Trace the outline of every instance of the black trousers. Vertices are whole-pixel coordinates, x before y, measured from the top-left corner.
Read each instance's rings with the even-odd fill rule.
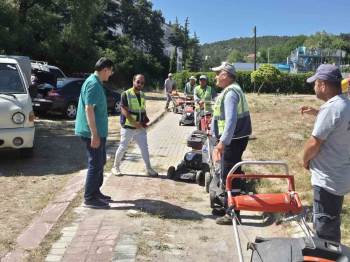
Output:
[[[314,215],[314,227],[316,231],[317,236],[324,239],[333,241],[340,242],[341,238],[341,233],[340,229],[341,221],[340,215],[342,210],[342,207],[344,196],[340,196],[332,194],[320,187],[314,185],[313,189],[314,193],[314,201],[313,205]]]
[[[249,137],[243,137],[245,138],[237,139],[232,139],[230,144],[224,147],[224,152],[221,161],[221,175],[223,183],[226,184],[226,179],[229,172],[234,165],[239,162],[242,161],[242,155],[246,148],[248,143]],[[233,185],[232,189],[242,189],[242,185],[244,184],[241,179],[236,179],[233,181]],[[242,171],[240,167],[234,172],[238,174],[243,172]]]

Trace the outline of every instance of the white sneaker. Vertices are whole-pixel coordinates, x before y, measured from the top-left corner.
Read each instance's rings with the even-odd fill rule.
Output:
[[[146,173],[147,175],[153,177],[157,177],[159,175],[155,170],[151,168],[147,168]]]
[[[113,167],[111,170],[112,174],[114,174],[116,176],[122,176],[123,175],[122,172],[121,172],[119,167]]]

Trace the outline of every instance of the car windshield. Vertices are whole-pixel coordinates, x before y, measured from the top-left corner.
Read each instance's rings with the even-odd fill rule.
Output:
[[[21,80],[20,73],[16,64],[8,63],[1,63],[0,66],[0,93],[16,94],[21,93],[26,93],[26,92],[23,81]]]
[[[53,73],[56,77],[57,78],[65,78],[65,76],[62,72],[62,71],[56,68],[52,68],[50,67],[49,69],[51,73]]]

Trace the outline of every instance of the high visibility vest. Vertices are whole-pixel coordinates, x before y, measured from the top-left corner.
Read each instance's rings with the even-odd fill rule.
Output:
[[[213,101],[212,92],[212,87],[208,86],[204,87],[206,88],[204,89],[199,85],[195,87],[195,91],[194,92],[196,96],[200,98],[200,100],[204,101],[204,110],[210,112],[212,112],[213,111],[212,106],[212,99]],[[196,111],[198,111],[200,110],[200,106],[196,103],[195,108],[196,106]]]
[[[128,111],[133,119],[137,122],[143,122],[144,117],[146,112],[145,100],[145,96],[143,92],[140,91],[140,103],[135,93],[134,88],[131,88],[125,91],[128,103]],[[132,123],[126,118],[125,125],[130,127],[134,127],[136,126]]]
[[[224,130],[225,126],[225,111],[224,104],[225,96],[230,92],[235,92],[239,97],[239,101],[237,107],[237,123],[233,139],[234,138],[238,138],[248,136],[251,134],[251,123],[249,110],[247,101],[243,92],[239,85],[236,83],[234,83],[224,89],[218,97],[214,106],[213,118],[217,123],[218,131],[218,135],[221,136]],[[239,129],[239,133],[235,132]]]

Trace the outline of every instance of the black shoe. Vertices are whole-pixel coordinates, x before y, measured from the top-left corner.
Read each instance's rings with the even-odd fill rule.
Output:
[[[102,193],[100,192],[96,194],[97,197],[103,200],[111,200],[111,196],[105,195]]]
[[[97,198],[93,198],[95,199],[86,200],[84,201],[85,207],[96,209],[106,209],[110,208],[109,204],[102,200]]]

